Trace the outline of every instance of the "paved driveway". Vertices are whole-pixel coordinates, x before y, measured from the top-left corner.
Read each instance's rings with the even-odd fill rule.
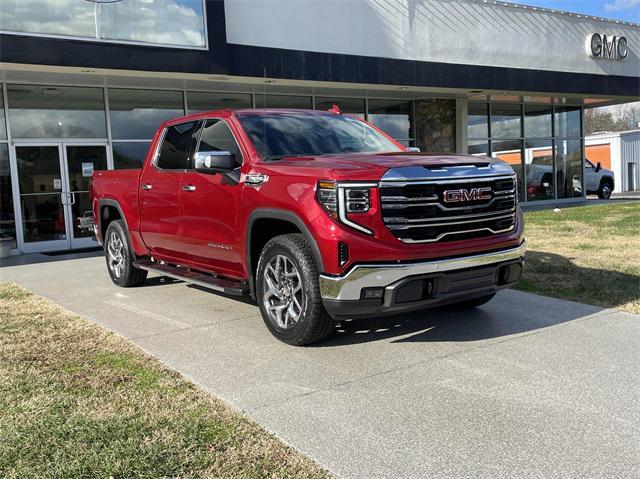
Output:
[[[294,348],[275,341],[263,325],[256,306],[161,277],[151,277],[143,288],[119,289],[109,281],[102,258],[94,254],[44,263],[0,267],[0,281],[14,281],[126,337],[173,368],[238,409],[342,478],[488,477],[637,477],[640,473],[640,317],[513,291],[504,292],[482,309],[461,313],[446,309],[375,320],[346,322],[331,340],[314,347]],[[39,259],[33,255],[8,262],[12,264]]]

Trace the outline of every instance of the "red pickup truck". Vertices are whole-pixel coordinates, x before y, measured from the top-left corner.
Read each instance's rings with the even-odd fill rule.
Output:
[[[155,135],[141,170],[96,171],[91,186],[94,234],[105,249],[108,271],[114,283],[125,288],[142,284],[149,270],[234,295],[249,294],[256,300],[268,329],[279,339],[295,346],[316,342],[330,335],[337,319],[398,313],[454,303],[461,307],[476,307],[490,300],[498,290],[513,285],[521,275],[524,259],[523,218],[518,204],[516,175],[507,163],[486,157],[423,154],[411,151],[361,119],[342,114],[336,108],[326,112],[302,110],[221,110],[181,117],[162,124]]]

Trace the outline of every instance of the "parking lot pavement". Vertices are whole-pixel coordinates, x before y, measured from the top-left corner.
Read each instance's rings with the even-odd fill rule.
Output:
[[[640,476],[640,316],[513,291],[502,291],[493,301],[471,313],[442,309],[388,318],[344,322],[330,340],[313,347],[297,348],[280,343],[270,336],[253,304],[215,294],[187,284],[154,276],[141,288],[120,289],[110,283],[102,257],[89,254],[32,265],[29,257],[11,260],[0,271],[0,281],[14,281],[128,338],[159,359],[253,419],[336,474],[343,478],[496,477],[636,477]]]

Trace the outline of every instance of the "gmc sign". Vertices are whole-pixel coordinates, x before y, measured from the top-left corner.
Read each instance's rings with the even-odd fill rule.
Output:
[[[443,198],[445,203],[456,203],[483,200],[490,200],[492,197],[492,187],[482,187],[480,188],[460,189],[448,190],[444,191]]]
[[[605,34],[593,33],[587,38],[586,45],[587,53],[594,58],[610,59],[617,60],[625,60],[628,56],[629,51],[627,38],[623,36],[618,37],[614,35],[609,37]]]

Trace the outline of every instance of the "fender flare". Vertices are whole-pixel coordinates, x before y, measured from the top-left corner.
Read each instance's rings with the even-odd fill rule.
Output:
[[[128,226],[126,217],[124,214],[122,209],[117,201],[117,200],[107,198],[99,199],[99,205],[98,209],[99,213],[99,218],[97,218],[97,225],[103,242],[105,241],[104,234],[101,227],[102,221],[102,212],[104,207],[107,206],[115,207],[119,214],[124,224],[124,228],[128,238],[129,244],[131,244],[131,237]]]
[[[296,226],[305,237],[310,245],[319,270],[324,272],[324,266],[322,257],[316,241],[306,225],[298,215],[290,211],[286,210],[270,208],[258,208],[252,212],[249,216],[246,227],[245,250],[245,259],[247,267],[247,272],[251,294],[255,299],[255,288],[254,275],[251,266],[252,251],[251,250],[252,229],[255,222],[261,219],[274,219],[288,222]]]

